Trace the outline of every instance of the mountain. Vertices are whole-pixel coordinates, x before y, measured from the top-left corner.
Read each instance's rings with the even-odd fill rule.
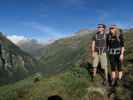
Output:
[[[87,34],[95,33],[97,31],[94,29],[82,29],[79,31],[72,34],[77,35],[82,35],[80,36]]]
[[[1,33],[0,34],[0,45],[1,43],[0,48],[1,46],[0,51],[0,85],[2,84],[14,82],[18,80],[23,79],[29,75],[33,74],[36,70],[37,65],[37,61],[31,56],[23,51],[17,46],[8,39]]]
[[[36,58],[39,58],[41,56],[39,51],[40,51],[41,48],[45,47],[46,44],[42,44],[37,41],[38,40],[32,39],[28,39],[26,40],[22,40],[17,43],[17,47],[18,46],[24,51]]]
[[[90,45],[90,40],[91,36],[89,35],[81,36],[83,37],[76,36],[69,38],[62,39],[58,40],[54,43],[48,46],[43,52],[43,53],[48,56],[43,56],[41,59],[43,64],[48,66],[47,69],[49,66],[49,71],[56,73],[56,75],[45,77],[40,74],[42,73],[38,73],[24,80],[22,80],[12,85],[6,85],[2,87],[0,87],[0,100],[49,100],[47,99],[51,97],[51,98],[60,97],[64,100],[132,100],[133,94],[133,62],[133,30],[132,28],[124,33],[126,51],[125,54],[125,62],[123,72],[124,70],[124,75],[122,80],[121,81],[118,86],[114,87],[113,88],[102,85],[101,81],[103,81],[103,79],[98,71],[97,77],[96,77],[95,81],[91,81],[91,65],[85,62],[91,59],[90,56],[90,50],[87,50],[88,46],[89,43]],[[42,69],[46,69],[45,65]],[[57,60],[57,63],[52,65],[53,62],[54,64]],[[111,74],[110,70],[108,74]],[[87,58],[89,59],[84,59]],[[58,66],[55,65],[57,64]],[[65,67],[62,66],[64,65]]]
[[[39,43],[37,40],[33,39],[25,39],[21,40],[17,43],[15,44],[17,45],[24,51],[28,53],[38,59],[42,56],[42,52],[46,50],[42,50],[48,47],[46,46],[50,44],[53,43],[52,41],[48,43],[44,44],[46,43],[42,44],[44,43]],[[73,33],[73,35],[79,37],[83,35],[83,36],[89,34],[96,32],[96,30],[92,29],[82,29],[77,32]]]
[[[86,57],[90,57],[88,55],[89,51],[87,50],[90,50],[90,44],[88,43],[91,39],[92,34],[91,33],[89,34],[79,35],[75,35],[71,37],[66,38],[57,40],[53,43],[49,45],[48,45],[41,49],[42,54],[40,55],[42,55],[39,60],[39,62],[44,66],[40,69],[46,69],[42,71],[44,71],[44,73],[52,74],[56,74],[57,73],[66,71],[66,70],[71,68],[72,66],[73,65],[81,63],[84,58],[86,61]]]

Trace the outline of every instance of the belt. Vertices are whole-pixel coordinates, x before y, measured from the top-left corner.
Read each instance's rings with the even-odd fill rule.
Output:
[[[101,47],[97,47],[96,50],[98,53],[99,54],[105,53],[107,51],[105,50],[106,48]]]
[[[112,55],[119,54],[120,54],[121,48],[113,48],[109,49],[109,54],[114,54]]]

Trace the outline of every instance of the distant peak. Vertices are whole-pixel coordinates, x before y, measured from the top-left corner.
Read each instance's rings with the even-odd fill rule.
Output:
[[[74,33],[74,35],[83,35],[93,33],[97,30],[93,29],[89,29],[85,28],[87,29],[81,29],[77,32]]]

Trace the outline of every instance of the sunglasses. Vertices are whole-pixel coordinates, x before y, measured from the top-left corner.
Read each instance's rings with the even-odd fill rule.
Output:
[[[96,27],[99,28],[105,28],[103,27]]]

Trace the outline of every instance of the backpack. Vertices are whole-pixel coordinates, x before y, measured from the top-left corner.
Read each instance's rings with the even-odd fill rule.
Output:
[[[107,43],[106,45],[107,40],[106,42],[107,34],[106,33],[102,34],[97,33],[95,34],[96,44],[96,51],[100,52],[103,51],[101,52],[106,52],[106,51]]]

